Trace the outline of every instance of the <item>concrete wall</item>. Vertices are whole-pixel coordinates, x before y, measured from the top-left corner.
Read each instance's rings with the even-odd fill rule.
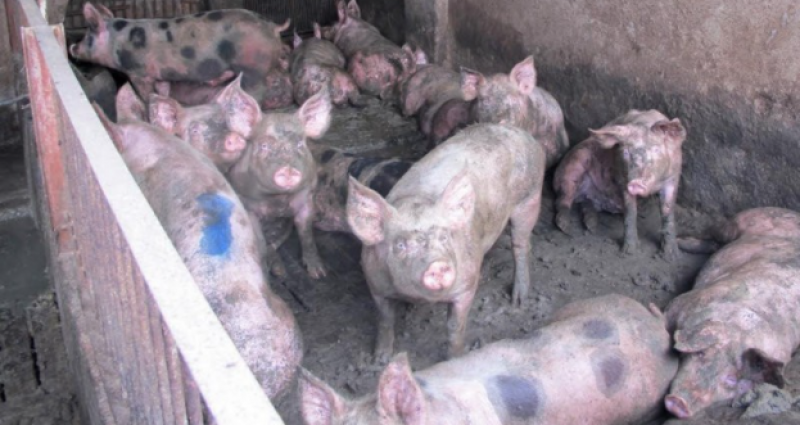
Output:
[[[486,72],[506,72],[529,53],[534,55],[542,86],[552,92],[564,108],[573,144],[586,136],[588,127],[597,127],[630,108],[656,108],[683,120],[690,134],[684,146],[684,169],[680,192],[681,204],[729,214],[747,207],[769,204],[800,209],[800,62],[800,5],[791,0],[756,2],[741,0],[704,0],[669,2],[650,0],[618,0],[610,3],[587,0],[499,0],[492,2],[470,0],[425,2],[427,10],[446,9],[446,14],[419,13],[423,0],[407,0],[408,37],[439,52],[435,58],[453,66],[465,65]]]

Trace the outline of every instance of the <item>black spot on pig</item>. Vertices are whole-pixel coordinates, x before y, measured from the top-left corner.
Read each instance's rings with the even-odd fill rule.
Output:
[[[605,339],[611,337],[614,333],[614,328],[612,324],[605,320],[599,319],[593,319],[583,323],[582,333],[586,338],[595,339]]]
[[[182,17],[180,18],[175,19],[174,23],[178,24],[182,23],[184,20],[184,18]]]
[[[592,367],[595,377],[595,382],[598,390],[606,396],[611,397],[622,388],[628,373],[628,366],[623,353],[618,349],[606,349],[600,348],[591,355],[591,361]]]
[[[219,21],[223,19],[224,15],[222,11],[216,10],[218,11],[213,11],[209,13],[208,12],[207,18],[208,20],[213,21]]]
[[[386,197],[391,190],[410,167],[412,164],[409,162],[399,161],[386,164],[369,183],[369,187],[382,195],[380,196]]]
[[[161,70],[161,79],[167,81],[179,81],[183,79],[183,75],[173,68],[168,67]]]
[[[124,29],[128,24],[128,22],[124,20],[116,20],[112,25],[113,29],[117,31],[120,31]]]
[[[180,55],[187,59],[194,59],[196,55],[195,49],[190,46],[186,46],[180,49]]]
[[[204,59],[198,66],[197,72],[200,79],[204,81],[213,79],[219,77],[224,70],[221,64],[218,60],[214,59]]]
[[[206,12],[199,12],[193,15],[196,18],[203,18],[201,17],[205,16]]]
[[[92,49],[94,42],[94,37],[92,34],[88,34],[86,38],[86,45],[88,49]]]
[[[217,52],[221,59],[227,62],[230,62],[234,58],[236,54],[236,50],[235,46],[231,41],[227,40],[222,40],[217,47]]]
[[[117,58],[121,69],[130,71],[131,70],[135,70],[141,67],[141,64],[139,64],[132,52],[126,49],[122,49],[117,52]]]
[[[334,150],[326,150],[321,156],[321,163],[324,164],[330,161],[336,153],[336,151]]]
[[[144,28],[138,26],[131,29],[129,35],[129,40],[133,47],[140,49],[146,47],[147,42],[146,35]]]
[[[378,163],[383,160],[379,158],[360,158],[351,163],[348,169],[348,174],[358,179],[363,171],[368,167]]]
[[[174,39],[173,40],[173,36],[171,30],[167,30],[166,32],[166,36],[167,42],[172,43]]]
[[[491,402],[501,417],[506,413],[514,418],[527,419],[535,417],[542,409],[545,403],[545,394],[541,383],[536,378],[525,378],[508,375],[499,375],[491,378],[485,384]]]
[[[169,27],[169,22],[167,21],[161,21],[158,26],[162,30],[167,30]]]

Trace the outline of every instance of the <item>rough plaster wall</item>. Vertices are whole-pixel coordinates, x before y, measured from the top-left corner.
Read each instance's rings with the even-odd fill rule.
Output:
[[[447,21],[438,20],[432,24],[439,28],[444,24],[446,36],[428,41],[444,53],[439,61],[451,61],[453,66],[465,65],[486,72],[505,72],[528,54],[534,54],[542,86],[553,93],[566,112],[570,136],[574,144],[586,136],[588,127],[597,127],[630,108],[656,108],[682,119],[690,132],[684,147],[684,169],[680,192],[680,203],[729,214],[751,206],[774,205],[800,209],[800,93],[798,49],[800,45],[800,5],[790,0],[751,2],[743,0],[703,0],[687,1],[623,0],[604,2],[585,0],[498,0],[494,2],[463,0],[456,2],[437,0],[432,3],[448,3]],[[409,21],[409,28],[430,28],[431,23]]]

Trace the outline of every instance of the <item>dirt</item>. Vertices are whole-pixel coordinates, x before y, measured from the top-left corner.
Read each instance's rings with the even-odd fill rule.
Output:
[[[556,309],[571,301],[613,293],[621,293],[645,303],[653,302],[662,309],[676,296],[690,289],[694,278],[708,257],[684,253],[678,262],[670,263],[661,257],[659,247],[660,214],[656,198],[641,202],[639,221],[640,250],[636,255],[626,256],[620,250],[623,233],[623,216],[600,214],[597,232],[593,235],[582,229],[577,210],[573,212],[573,236],[562,233],[553,224],[553,195],[549,187],[544,193],[542,213],[532,235],[531,276],[533,288],[525,306],[515,309],[510,303],[514,269],[509,233],[504,233],[484,258],[480,286],[470,313],[467,342],[471,350],[504,338],[522,338],[544,323]],[[284,280],[272,279],[272,285],[291,305],[302,330],[305,346],[304,366],[346,396],[355,397],[374,391],[381,368],[373,362],[371,355],[376,334],[377,314],[360,266],[360,244],[351,234],[316,232],[320,252],[330,271],[327,277],[316,281],[308,278],[299,260],[300,249],[295,235],[280,250],[290,275]],[[365,110],[345,109],[335,111],[332,130],[319,142],[361,154],[418,156],[424,143],[412,120],[403,119],[393,106],[375,101]],[[398,319],[396,350],[408,352],[415,371],[446,359],[446,304],[416,304],[408,306]],[[679,234],[697,232],[716,218],[678,207],[677,218]],[[295,406],[291,401],[281,406],[287,425],[302,424]],[[796,358],[788,370],[789,381],[800,373],[800,362]],[[735,413],[741,414],[743,409],[735,409],[719,422],[702,422],[706,424],[727,423]],[[670,418],[664,414],[647,425],[662,424]],[[786,388],[792,393],[799,393],[796,384]],[[741,424],[763,423],[760,417]]]

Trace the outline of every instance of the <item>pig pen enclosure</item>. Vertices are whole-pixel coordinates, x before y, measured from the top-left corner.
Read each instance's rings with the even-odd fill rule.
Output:
[[[751,5],[734,11],[714,1],[698,2],[694,10],[671,11],[654,4],[640,8],[626,1],[602,11],[585,1],[526,3],[506,0],[508,13],[473,0],[459,2],[406,0],[404,12],[393,2],[363,2],[364,17],[384,20],[380,30],[397,34],[424,48],[435,62],[451,67],[466,66],[486,72],[505,72],[528,54],[535,55],[540,85],[551,91],[564,108],[571,145],[628,108],[658,108],[687,122],[688,131],[677,215],[678,232],[690,235],[743,208],[764,205],[800,208],[797,144],[800,137],[797,121],[798,65],[785,50],[800,43],[800,16],[787,1],[765,9],[763,26],[753,23],[746,27],[754,40],[749,53],[761,52],[776,63],[766,65],[727,44],[725,22],[738,22]],[[70,363],[85,420],[94,423],[203,423],[213,419],[217,424],[302,423],[295,396],[277,403],[278,418],[198,291],[85,99],[66,62],[62,29],[46,25],[32,0],[6,0],[10,28],[29,27],[11,38],[25,54],[36,138],[27,147],[40,224],[47,242]],[[469,315],[467,342],[469,350],[506,338],[523,338],[547,322],[551,313],[568,302],[616,292],[663,308],[676,296],[688,290],[708,256],[683,253],[678,262],[668,262],[659,254],[660,216],[657,198],[642,202],[639,213],[640,250],[632,256],[620,253],[624,227],[621,216],[601,214],[597,233],[584,232],[573,213],[574,234],[566,235],[554,226],[554,197],[548,176],[540,218],[531,236],[531,294],[520,309],[510,305],[514,269],[509,232],[504,232],[484,259],[479,289]],[[301,263],[299,240],[294,234],[280,250],[289,275],[270,279],[271,287],[290,305],[304,336],[303,366],[341,392],[354,397],[374,391],[381,369],[371,357],[377,330],[377,314],[360,266],[361,243],[348,234],[316,231],[316,241],[329,276],[311,280]],[[427,145],[414,120],[402,116],[396,104],[371,98],[363,109],[337,108],[329,132],[318,142],[356,155],[418,159]],[[413,304],[402,310],[397,326],[396,351],[408,351],[414,371],[446,359],[447,308],[440,304]],[[797,407],[780,414],[740,420],[736,423],[800,423]],[[695,419],[696,423],[730,423],[742,410],[719,405],[709,418]],[[800,359],[797,355],[786,371],[788,393],[800,396]],[[691,33],[677,21],[688,16],[706,25]],[[573,26],[595,35],[592,39],[562,29]],[[657,13],[670,18],[669,29],[652,20]],[[664,414],[646,424],[664,424],[671,418]],[[205,8],[201,2],[183,2],[182,7]],[[673,60],[677,67],[663,70],[663,60]],[[700,43],[703,33],[717,37]],[[741,82],[756,73],[751,86]],[[397,22],[384,21],[390,10]]]

